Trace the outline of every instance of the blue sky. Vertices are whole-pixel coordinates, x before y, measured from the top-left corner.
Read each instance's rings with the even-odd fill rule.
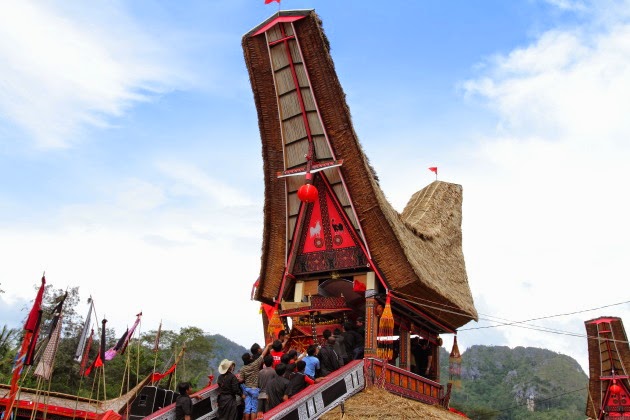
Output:
[[[97,312],[119,330],[131,323],[139,309],[144,311],[142,330],[155,329],[162,318],[166,329],[196,324],[210,333],[220,333],[246,346],[263,339],[257,304],[249,300],[250,287],[258,275],[262,229],[263,175],[257,117],[241,47],[241,36],[277,11],[277,5],[253,1],[101,1],[86,3],[16,1],[7,3],[0,18],[0,178],[0,289],[0,319],[18,326],[43,270],[54,287],[80,286],[82,297],[94,296]],[[463,347],[478,344],[545,347],[575,357],[586,370],[586,338],[513,327],[466,330],[490,324],[491,316],[516,321],[598,307],[629,300],[626,295],[629,226],[627,193],[630,125],[630,9],[628,1],[526,0],[369,2],[354,0],[283,0],[282,9],[314,8],[321,18],[353,118],[354,127],[390,201],[400,211],[413,193],[433,181],[427,166],[439,166],[440,179],[464,185],[464,247],[470,284],[482,321],[463,328],[458,340]],[[585,320],[604,315],[625,317],[628,304],[536,322],[536,326],[583,335]]]

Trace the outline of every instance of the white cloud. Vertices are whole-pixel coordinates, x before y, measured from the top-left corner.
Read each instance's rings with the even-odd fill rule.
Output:
[[[41,272],[45,270],[48,283],[60,288],[79,286],[82,298],[94,297],[99,317],[107,316],[110,326],[120,331],[133,321],[136,312],[143,310],[143,330],[156,329],[160,319],[164,319],[164,328],[175,329],[190,325],[198,326],[211,333],[221,333],[245,345],[261,339],[262,330],[253,327],[251,320],[257,316],[258,304],[242,299],[243,291],[249,290],[258,275],[259,255],[255,250],[260,244],[250,237],[241,241],[222,238],[211,239],[207,238],[192,240],[189,236],[187,242],[166,247],[148,242],[136,233],[109,226],[90,230],[64,229],[54,232],[30,232],[5,230],[1,231],[0,253],[3,257],[0,276],[5,293],[1,298],[8,302],[31,300],[35,293],[31,285],[38,283]],[[234,309],[235,297],[239,298],[238,310]],[[247,242],[256,242],[253,247]]]
[[[137,25],[116,8],[115,3],[110,3],[103,9],[71,13],[49,3],[22,1],[4,3],[0,18],[0,112],[9,121],[28,133],[40,148],[64,148],[78,140],[81,130],[90,126],[108,126],[112,117],[120,116],[131,104],[147,100],[151,95],[168,89],[182,80],[181,72],[175,72],[167,51],[162,50],[155,41],[141,32]]]
[[[465,250],[473,294],[485,297],[482,312],[517,320],[596,307],[627,300],[624,285],[630,273],[625,260],[630,251],[630,223],[627,218],[630,207],[626,192],[630,173],[627,163],[630,159],[630,121],[627,117],[630,99],[630,24],[615,22],[595,32],[583,27],[547,32],[531,45],[492,59],[485,74],[464,84],[467,94],[483,99],[498,114],[500,122],[495,133],[489,133],[465,150],[470,163],[456,170],[455,178],[462,181],[465,190],[464,225]],[[586,339],[505,327],[508,344],[539,346],[574,355],[586,370]],[[628,304],[598,312],[588,312],[549,322],[549,326],[585,334],[583,321],[600,316],[629,316]]]
[[[206,197],[214,200],[222,206],[227,207],[252,205],[252,201],[242,192],[232,187],[220,180],[212,177],[196,166],[183,162],[165,161],[158,164],[159,169],[174,182],[170,183],[172,192],[179,195],[198,197]]]

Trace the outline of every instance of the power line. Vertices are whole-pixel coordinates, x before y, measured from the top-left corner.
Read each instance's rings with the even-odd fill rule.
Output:
[[[466,328],[458,330],[458,332],[507,326],[514,326],[537,331],[582,338],[591,338],[596,339],[599,337],[592,337],[585,334],[561,330],[535,325],[522,325],[536,320],[540,320],[572,315],[598,310],[606,308],[630,303],[630,301],[624,301],[622,302],[605,305],[599,307],[580,310],[566,313],[556,314],[533,318],[527,320],[517,321],[508,320],[503,318],[485,314],[479,314],[490,318],[479,318],[480,320],[498,323],[494,325],[483,326]],[[399,296],[395,298],[419,306],[437,310],[462,316],[469,316],[471,314],[444,309],[444,307],[453,307],[449,305],[443,305],[439,303],[422,298],[406,299]],[[433,305],[420,302],[420,300],[426,301],[432,303]],[[400,295],[412,296],[399,292],[394,292]],[[627,343],[629,341],[619,340],[614,341]]]

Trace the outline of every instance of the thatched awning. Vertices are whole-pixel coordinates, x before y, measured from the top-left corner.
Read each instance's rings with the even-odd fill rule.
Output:
[[[287,122],[288,90],[283,65],[274,53],[271,42],[282,42],[277,29],[278,25],[286,25],[282,32],[295,38],[298,44],[291,52],[299,66],[299,89],[312,104],[307,117],[315,132],[314,139],[319,157],[344,160],[342,167],[324,170],[325,175],[341,179],[335,188],[341,203],[347,202],[346,211],[370,253],[373,264],[393,293],[422,304],[422,310],[454,330],[477,316],[467,279],[462,248],[461,225],[462,188],[458,185],[436,181],[414,195],[401,215],[395,211],[385,197],[354,132],[349,109],[329,52],[329,46],[318,16],[311,10],[278,13],[243,37],[243,47],[259,119],[265,180],[264,227],[260,282],[255,296],[258,300],[269,303],[277,298],[285,271],[292,232],[295,228],[296,218],[291,209],[296,187],[289,181],[277,178],[278,173],[299,166],[300,154],[288,149],[301,147],[302,138],[287,140],[286,136],[299,131],[296,127],[300,120]],[[274,18],[292,16],[291,22],[278,22],[274,26]]]

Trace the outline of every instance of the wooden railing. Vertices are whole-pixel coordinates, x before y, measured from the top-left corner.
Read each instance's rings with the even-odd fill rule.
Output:
[[[386,363],[379,359],[367,358],[365,360],[366,381],[367,385],[372,385],[381,386],[390,392],[408,398],[430,404],[437,404],[444,405],[445,401],[444,390],[443,386],[439,383],[433,381],[408,371]]]

